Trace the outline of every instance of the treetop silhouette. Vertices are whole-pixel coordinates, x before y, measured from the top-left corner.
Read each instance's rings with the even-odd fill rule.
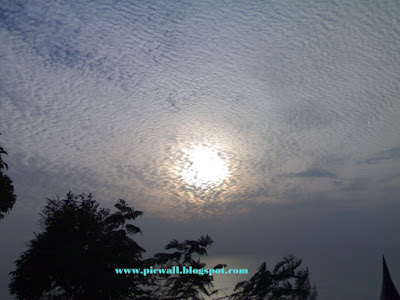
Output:
[[[100,300],[104,299],[173,300],[185,299],[200,300],[215,296],[219,291],[214,289],[213,284],[214,277],[209,275],[160,273],[145,276],[138,274],[121,274],[116,272],[115,268],[127,268],[146,269],[152,268],[168,269],[174,266],[198,269],[206,268],[206,264],[201,261],[201,257],[207,255],[207,248],[214,242],[209,235],[203,236],[196,240],[172,241],[166,245],[165,251],[146,259],[142,258],[145,250],[131,238],[142,231],[131,222],[143,215],[143,211],[136,211],[120,198],[115,205],[116,211],[111,213],[110,209],[101,208],[92,195],[74,195],[70,191],[65,199],[47,199],[47,203],[41,213],[41,224],[43,231],[27,244],[28,248],[15,263],[17,269],[11,273],[10,292],[18,299],[53,299],[61,296],[68,299]],[[237,285],[233,294],[214,299],[228,298],[233,300],[254,299],[315,299],[316,291],[310,287],[308,269],[296,270],[302,262],[292,256],[287,256],[278,264],[272,272],[268,271],[265,262],[252,278]],[[227,265],[219,264],[214,269],[225,267]]]
[[[7,155],[7,153],[1,146],[0,149],[0,219],[4,218],[6,214],[10,212],[16,200],[16,196],[14,194],[14,188],[12,182],[12,180],[5,174],[3,172],[4,169],[8,170],[8,166],[3,160],[2,155]]]

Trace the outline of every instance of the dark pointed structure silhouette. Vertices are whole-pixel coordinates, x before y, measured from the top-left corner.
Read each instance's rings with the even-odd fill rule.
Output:
[[[380,300],[400,300],[400,296],[393,283],[384,257],[383,255],[383,271],[382,288],[381,293]]]

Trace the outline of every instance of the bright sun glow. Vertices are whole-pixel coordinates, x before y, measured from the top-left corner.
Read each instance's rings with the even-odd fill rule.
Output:
[[[225,162],[215,150],[211,148],[203,146],[199,146],[187,151],[182,170],[181,171],[181,175],[185,182],[196,187],[205,189],[219,185],[225,180],[228,175],[228,168]]]

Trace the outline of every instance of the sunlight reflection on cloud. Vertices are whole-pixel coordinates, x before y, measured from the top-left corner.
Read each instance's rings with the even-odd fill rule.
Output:
[[[70,189],[90,190],[109,198],[137,199],[147,210],[201,215],[248,211],[259,203],[294,203],[304,200],[313,190],[329,193],[334,190],[344,202],[352,182],[363,176],[365,165],[373,167],[378,180],[397,174],[394,168],[382,167],[384,163],[398,164],[398,140],[400,124],[399,85],[399,32],[393,29],[400,9],[395,2],[350,4],[286,2],[225,2],[205,1],[188,3],[106,2],[74,1],[49,4],[41,0],[19,6],[1,2],[0,91],[0,128],[9,148],[17,174],[22,174],[27,166],[38,172],[43,196],[61,194]],[[227,169],[212,173],[184,150],[203,145],[221,155]],[[29,180],[22,176],[21,186],[29,191]],[[321,173],[309,172],[316,167],[330,176],[318,177]],[[178,164],[189,172],[175,172]],[[203,189],[208,181],[213,188]],[[193,168],[186,163],[198,164]],[[17,158],[23,158],[24,165]]]

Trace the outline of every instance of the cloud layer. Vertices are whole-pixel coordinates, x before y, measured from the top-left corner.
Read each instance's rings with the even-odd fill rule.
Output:
[[[400,8],[396,0],[383,3],[346,2],[340,3],[266,2],[164,1],[139,2],[87,1],[3,1],[0,5],[0,127],[3,143],[9,153],[10,171],[19,190],[30,199],[43,198],[68,191],[93,192],[106,199],[135,199],[145,209],[161,215],[186,213],[201,216],[248,211],[260,203],[294,203],[307,201],[311,195],[342,202],[351,202],[360,193],[368,195],[370,189],[387,198],[393,197],[398,191],[400,108],[400,63],[398,59],[400,35],[398,19]],[[207,193],[188,187],[175,171],[185,148],[204,144],[220,152],[230,167],[230,178],[218,189]],[[33,199],[31,205],[41,206],[42,202]],[[376,201],[371,194],[364,201]]]

